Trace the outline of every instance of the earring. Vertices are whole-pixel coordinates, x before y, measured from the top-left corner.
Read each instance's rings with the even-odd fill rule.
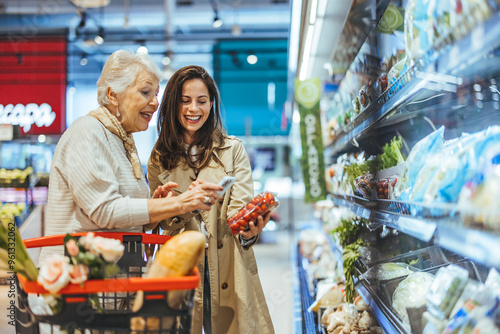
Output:
[[[117,115],[115,116],[120,117],[121,115],[119,111],[117,106]]]

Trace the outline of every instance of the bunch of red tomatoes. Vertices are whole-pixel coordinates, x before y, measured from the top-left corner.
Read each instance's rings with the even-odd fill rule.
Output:
[[[239,210],[236,214],[229,218],[228,217],[227,223],[231,229],[231,230],[234,235],[238,234],[241,229],[245,231],[249,230],[249,222],[253,221],[255,225],[257,222],[257,218],[259,215],[264,216],[268,212],[273,210],[280,204],[277,198],[274,193],[268,192],[261,192],[250,202],[244,207]]]

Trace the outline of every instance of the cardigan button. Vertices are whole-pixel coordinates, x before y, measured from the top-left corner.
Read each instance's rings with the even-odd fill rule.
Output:
[[[225,281],[222,285],[222,289],[224,290],[228,288],[228,285]]]
[[[223,245],[222,241],[218,241],[217,244],[217,248],[220,249],[224,246]]]

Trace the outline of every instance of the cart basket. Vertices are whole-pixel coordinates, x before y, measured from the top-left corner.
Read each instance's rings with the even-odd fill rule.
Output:
[[[70,283],[58,292],[61,299],[60,311],[52,315],[42,315],[34,313],[28,301],[28,296],[38,296],[49,294],[38,282],[30,281],[18,274],[18,304],[16,308],[16,333],[21,334],[56,333],[115,333],[152,334],[177,333],[190,333],[193,303],[194,289],[199,285],[200,277],[196,267],[192,275],[180,277],[146,278],[141,276],[146,272],[146,262],[144,258],[142,244],[164,244],[172,237],[150,234],[132,233],[94,232],[98,236],[121,240],[125,247],[124,254],[117,263],[122,273],[115,278],[88,280],[82,285]],[[27,248],[63,245],[64,235],[58,235],[23,240]],[[138,290],[144,292],[143,306],[135,313],[131,310]],[[174,308],[169,305],[169,293],[171,298],[175,297],[182,299],[181,305],[176,304]],[[82,236],[87,233],[73,233],[75,237]]]

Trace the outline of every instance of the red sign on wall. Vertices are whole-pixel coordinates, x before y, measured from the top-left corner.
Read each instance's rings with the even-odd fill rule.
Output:
[[[45,38],[38,37],[19,40],[0,39],[0,124],[10,124],[19,125],[22,133],[31,135],[42,134],[62,134],[66,127],[66,76],[67,44],[65,38]]]

